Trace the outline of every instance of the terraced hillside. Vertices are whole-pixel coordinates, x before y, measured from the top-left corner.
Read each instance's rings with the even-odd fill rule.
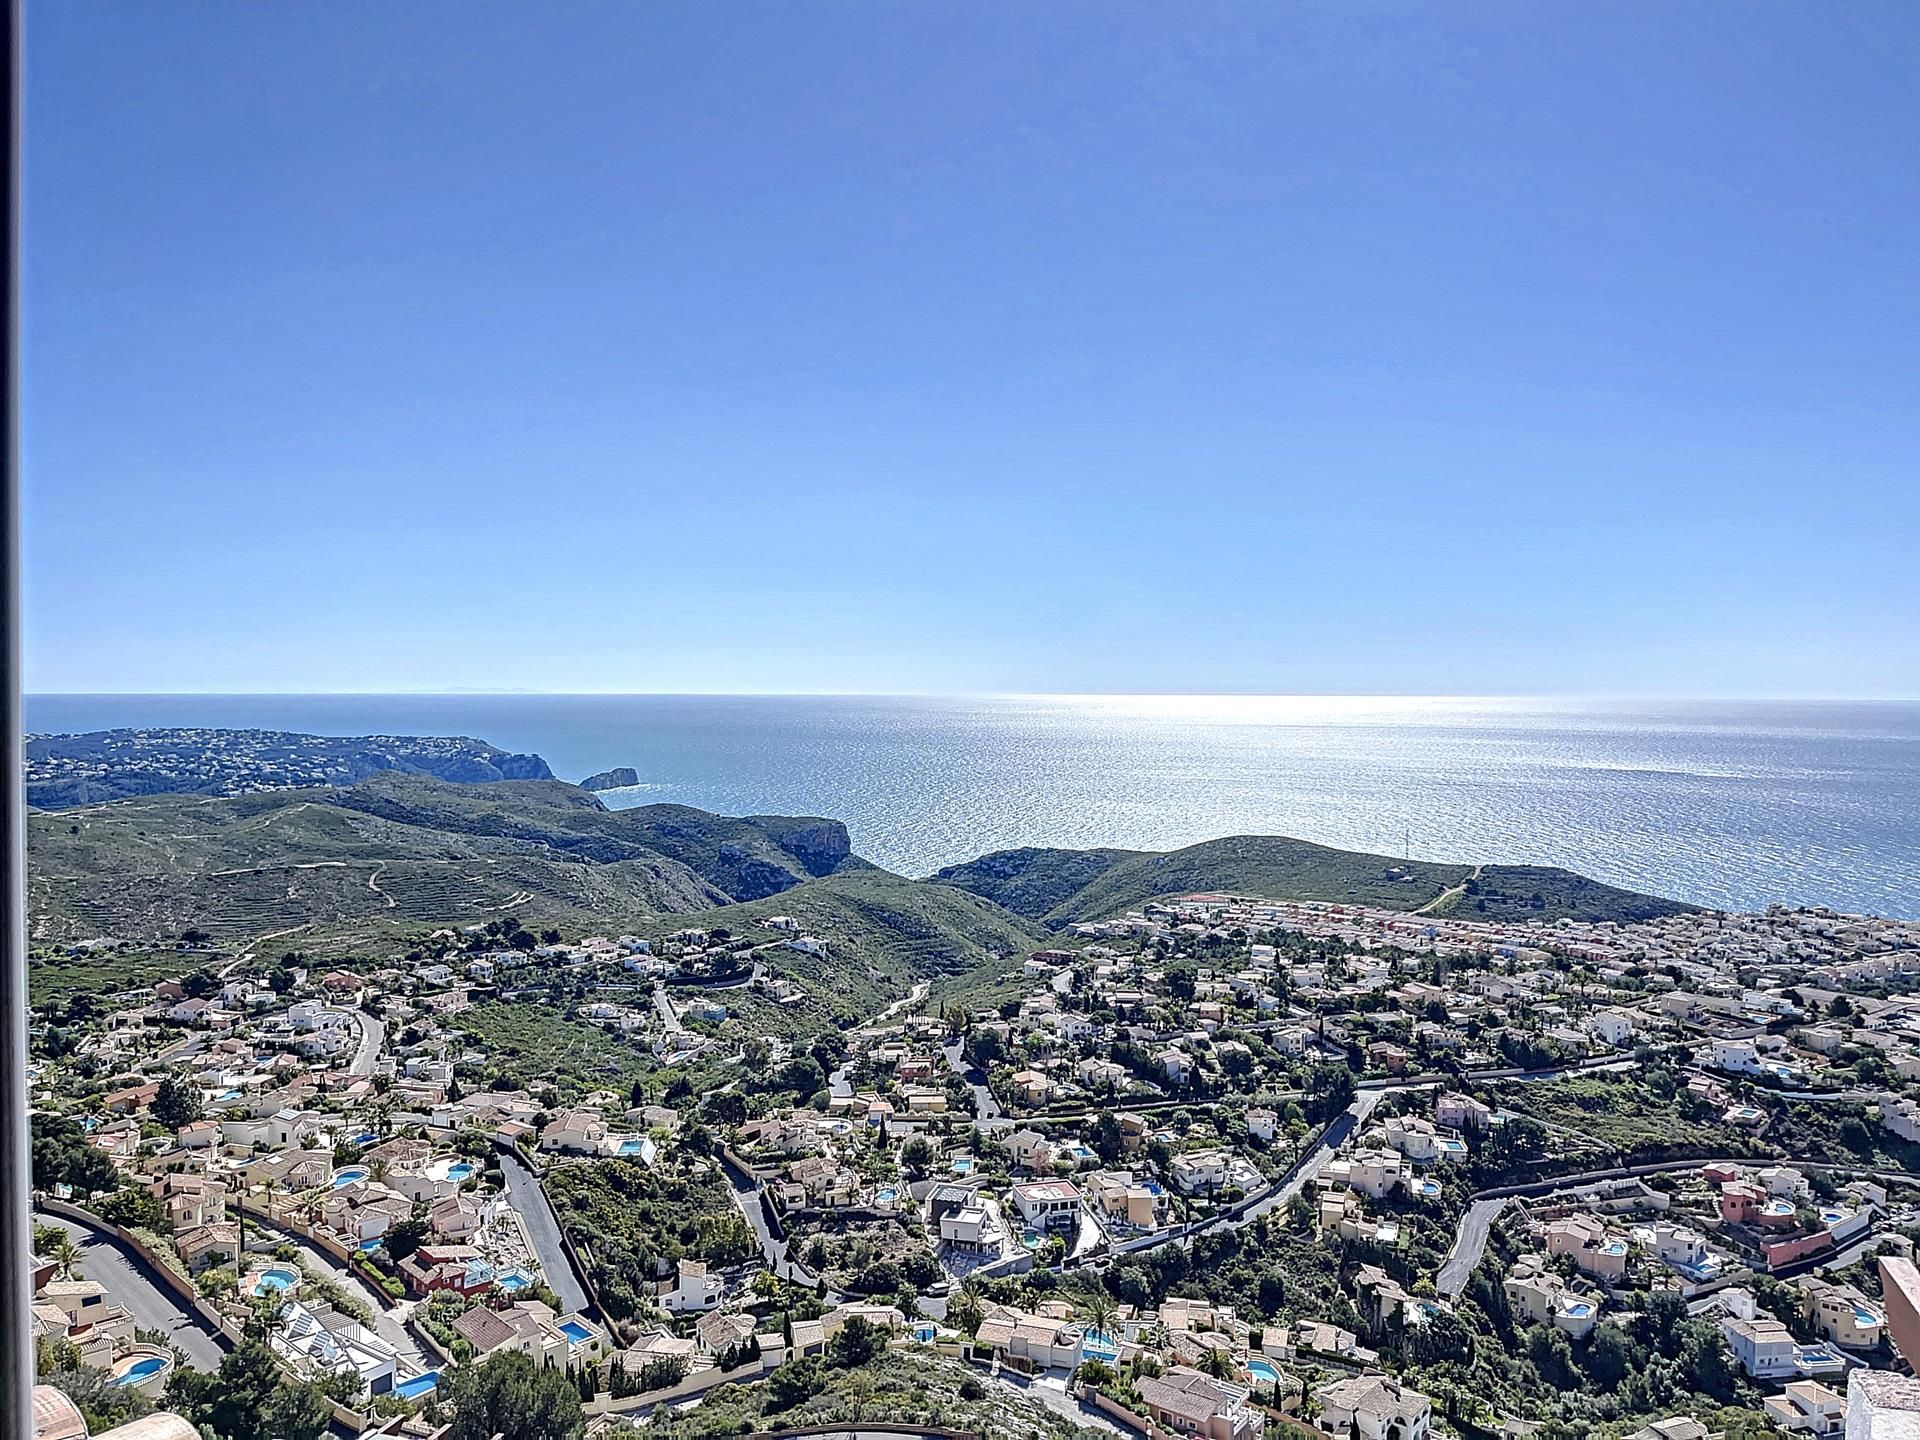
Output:
[[[610,924],[709,908],[799,885],[815,874],[864,865],[847,852],[843,827],[811,817],[722,818],[678,806],[609,813],[591,794],[553,780],[461,785],[390,772],[351,787],[272,792],[231,798],[156,796],[29,817],[29,915],[34,940],[52,942],[108,935],[130,939],[165,938],[195,927],[226,941],[302,926],[365,922],[463,923],[510,911],[529,922]]]
[[[1681,912],[1693,907],[1612,887],[1563,870],[1542,867],[1442,864],[1345,851],[1287,837],[1239,836],[1206,842],[1168,853],[1034,849],[999,852],[940,871],[931,879],[994,898],[1052,928],[1118,914],[1158,897],[1213,890],[1273,898],[1368,905],[1386,909],[1413,910],[1437,902],[1444,912],[1468,917],[1480,910],[1496,917],[1523,911],[1531,917],[1630,920]]]
[[[772,916],[787,915],[799,922],[800,932],[827,942],[827,954],[813,956],[774,942],[760,956],[771,972],[804,988],[828,1011],[852,1024],[906,993],[915,982],[970,975],[1002,965],[1018,965],[1032,948],[1045,942],[1045,930],[989,901],[958,889],[871,869],[821,879],[771,898],[707,911],[695,923],[706,929],[724,928],[739,936],[775,939],[761,922]]]

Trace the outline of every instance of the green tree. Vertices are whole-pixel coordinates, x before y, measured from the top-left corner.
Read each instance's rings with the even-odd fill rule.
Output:
[[[460,1369],[454,1377],[450,1398],[454,1417],[446,1440],[490,1440],[497,1435],[538,1437],[542,1440],[577,1440],[585,1428],[578,1390],[561,1371],[543,1368],[523,1353],[499,1355],[481,1365]]]
[[[1306,1108],[1309,1118],[1318,1121],[1327,1120],[1352,1105],[1357,1086],[1352,1071],[1344,1065],[1334,1064],[1316,1065],[1308,1075],[1306,1086],[1308,1101]]]
[[[824,1390],[826,1386],[822,1363],[818,1356],[789,1361],[779,1366],[768,1376],[766,1387],[771,1406],[775,1410],[790,1409]]]
[[[410,1217],[392,1225],[383,1236],[383,1244],[389,1256],[396,1261],[403,1259],[415,1252],[429,1235],[428,1221],[422,1219]]]
[[[106,1154],[86,1144],[85,1133],[77,1122],[69,1118],[37,1112],[31,1119],[31,1162],[34,1187],[45,1190],[64,1183],[81,1197],[114,1190],[119,1185],[119,1174]]]
[[[217,1374],[210,1376],[184,1368],[177,1369],[168,1389],[168,1406],[222,1440],[319,1440],[332,1416],[323,1401],[310,1387],[285,1385],[271,1350],[258,1339],[247,1339],[223,1360]]]
[[[161,1082],[149,1109],[155,1121],[171,1129],[176,1130],[200,1118],[202,1111],[199,1095],[196,1089],[169,1076]]]
[[[118,1225],[159,1230],[166,1229],[166,1212],[158,1199],[149,1191],[136,1185],[129,1185],[95,1202],[93,1208],[103,1219]]]

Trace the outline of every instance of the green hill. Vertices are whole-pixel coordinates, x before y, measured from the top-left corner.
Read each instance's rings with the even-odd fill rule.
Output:
[[[444,924],[483,920],[510,910],[527,922],[610,925],[666,913],[685,913],[779,892],[824,873],[864,866],[848,852],[843,826],[813,817],[720,817],[673,805],[610,813],[588,792],[551,780],[456,784],[416,775],[383,773],[352,787],[270,792],[227,798],[162,795],[29,816],[29,916],[33,940],[54,942],[108,935],[129,939],[169,937],[195,927],[227,941],[303,926],[401,922]]]
[[[332,794],[330,802],[394,821],[444,831],[529,842],[595,864],[662,856],[690,867],[732,900],[756,899],[863,862],[853,856],[844,824],[820,817],[725,817],[684,806],[663,804],[609,811],[592,792],[555,780],[454,786],[412,775],[388,773]]]
[[[719,928],[769,944],[756,956],[775,975],[792,980],[834,1013],[862,1020],[883,1005],[906,994],[914,983],[972,974],[999,964],[1016,965],[1046,937],[1045,929],[961,888],[908,879],[873,868],[816,880],[774,897],[707,911],[690,922],[708,930]],[[811,955],[789,948],[761,923],[773,916],[792,916],[804,934],[827,942],[826,955]]]
[[[961,864],[945,867],[929,878],[936,882],[955,886],[985,897],[1021,916],[1040,920],[1064,905],[1122,861],[1141,857],[1145,852],[1111,849],[1081,850],[1031,847],[995,852]]]
[[[1533,916],[1626,922],[1641,921],[1698,909],[1683,903],[1613,887],[1573,872],[1553,867],[1485,865],[1477,877],[1434,907],[1433,913],[1464,919],[1494,919]]]
[[[1167,853],[1044,849],[1003,851],[942,870],[931,879],[992,898],[1053,928],[1119,914],[1157,898],[1202,891],[1221,891],[1271,898],[1357,904],[1411,911],[1436,902],[1436,911],[1468,918],[1524,913],[1534,918],[1640,919],[1692,909],[1679,903],[1610,887],[1565,871],[1534,867],[1482,866],[1434,863],[1345,851],[1286,837],[1239,836],[1206,842]]]

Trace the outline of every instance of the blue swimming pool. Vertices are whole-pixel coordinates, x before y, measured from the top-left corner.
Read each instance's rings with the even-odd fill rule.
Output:
[[[293,1287],[299,1279],[298,1273],[288,1269],[275,1267],[264,1271],[255,1282],[253,1292],[256,1296],[283,1292]]]
[[[170,1362],[167,1358],[158,1356],[147,1356],[139,1359],[130,1366],[113,1377],[112,1383],[116,1385],[133,1385],[154,1377],[167,1368]]]
[[[1278,1370],[1270,1362],[1262,1358],[1256,1357],[1249,1359],[1248,1372],[1256,1382],[1263,1385],[1276,1385],[1280,1378]]]
[[[532,1282],[532,1277],[524,1271],[516,1270],[497,1277],[495,1282],[501,1289],[511,1292],[515,1292],[528,1287]]]
[[[618,1148],[618,1155],[636,1155],[644,1153],[646,1146],[646,1141],[644,1137],[629,1137],[621,1142]]]
[[[567,1321],[559,1327],[562,1333],[576,1344],[585,1343],[594,1339],[594,1333],[585,1326],[575,1321]]]
[[[437,1387],[440,1371],[434,1370],[408,1380],[397,1383],[394,1387],[394,1393],[404,1399],[414,1399],[433,1390]]]
[[[469,1162],[463,1161],[457,1163],[450,1167],[447,1173],[447,1179],[457,1182],[461,1181],[471,1176],[474,1172],[474,1166]]]
[[[332,1188],[341,1188],[367,1178],[369,1172],[365,1167],[355,1166],[349,1166],[336,1171],[332,1180]]]
[[[963,1175],[971,1173],[974,1163],[972,1158],[967,1156],[953,1158],[951,1165],[953,1173]]]

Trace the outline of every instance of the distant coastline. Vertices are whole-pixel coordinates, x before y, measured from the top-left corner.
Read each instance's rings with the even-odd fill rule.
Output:
[[[540,755],[567,780],[632,765],[640,787],[607,793],[610,804],[674,801],[721,813],[831,814],[846,819],[858,850],[898,873],[924,875],[989,851],[1029,845],[1171,849],[1227,834],[1290,834],[1345,848],[1434,859],[1553,865],[1707,906],[1752,909],[1783,900],[1895,915],[1920,915],[1920,705],[1903,702],[1622,702],[1167,697],[947,700],[898,697],[557,697],[486,694],[358,696],[29,696],[27,726],[36,733],[148,725],[248,726],[337,735],[474,735],[508,752]]]

